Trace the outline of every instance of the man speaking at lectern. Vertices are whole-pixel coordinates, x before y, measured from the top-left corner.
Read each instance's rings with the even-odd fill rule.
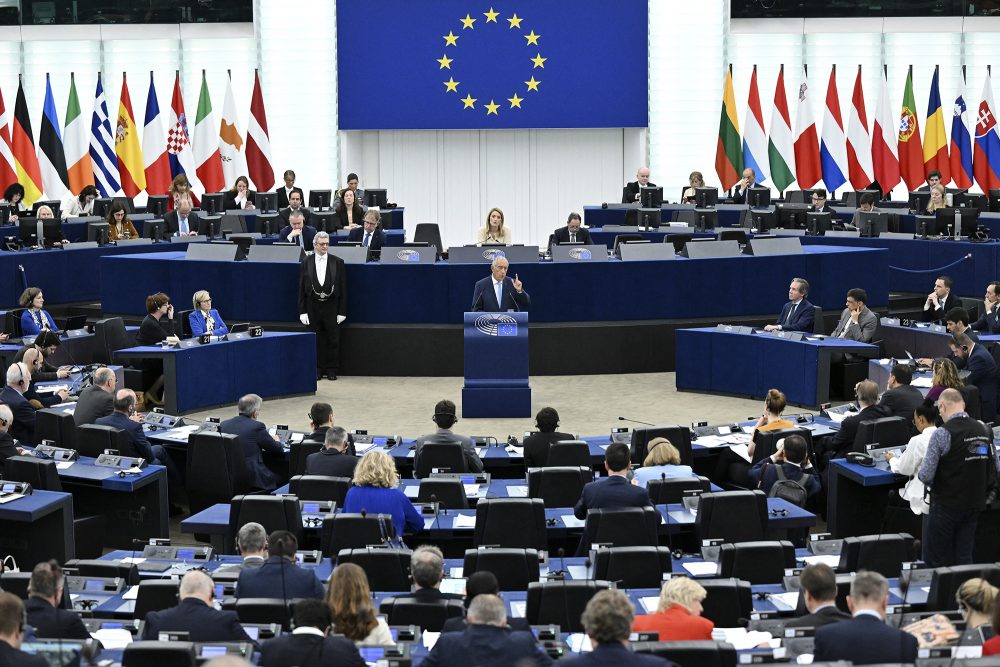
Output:
[[[513,280],[507,277],[509,262],[504,256],[497,256],[491,264],[491,276],[478,281],[475,286],[474,295],[471,311],[503,312],[510,311],[527,311],[530,305],[530,298],[516,274]]]

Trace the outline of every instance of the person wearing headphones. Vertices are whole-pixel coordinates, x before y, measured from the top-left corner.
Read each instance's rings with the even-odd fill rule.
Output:
[[[6,404],[0,403],[0,476],[3,475],[6,460],[13,456],[23,455],[26,450],[16,446],[13,436],[9,432],[13,422],[13,415],[10,408]]]
[[[238,641],[247,642],[252,641],[240,623],[235,611],[221,611],[214,608],[214,582],[204,571],[192,570],[186,573],[181,580],[178,594],[179,604],[173,607],[148,613],[141,640],[156,640],[162,632],[187,632],[189,641],[198,642]]]
[[[321,443],[325,442],[327,430],[335,425],[335,417],[332,406],[328,403],[324,402],[315,402],[311,407],[308,415],[310,422],[309,426],[312,431],[303,439],[306,441]],[[357,455],[352,434],[348,433],[347,438],[347,446],[346,453],[353,457]]]
[[[711,478],[729,482],[738,486],[749,488],[751,484],[749,476],[756,445],[756,436],[758,432],[765,432],[790,428],[796,426],[793,422],[782,417],[783,412],[787,405],[785,396],[780,390],[773,388],[768,391],[764,401],[764,410],[754,427],[747,453],[749,461],[727,448],[722,448],[716,468],[715,475]]]
[[[270,435],[265,424],[257,419],[263,402],[260,396],[249,393],[238,400],[238,415],[222,422],[219,427],[220,432],[238,435],[249,477],[249,484],[253,489],[274,490],[278,485],[274,474],[263,462],[263,452],[266,451],[284,457],[284,450],[276,435]]]
[[[271,533],[268,538],[268,558],[260,567],[245,569],[241,572],[237,582],[236,598],[278,598],[287,600],[306,598],[322,599],[325,594],[324,586],[312,569],[300,568],[296,562],[296,553],[299,545],[296,538],[290,531],[278,530]]]
[[[69,390],[62,389],[44,396],[38,393],[37,386],[38,374],[42,368],[43,360],[42,353],[33,347],[27,350],[23,357],[23,363],[30,369],[32,376],[32,381],[23,396],[37,409],[48,408],[63,402],[69,398]]]
[[[240,571],[246,569],[255,569],[262,566],[268,557],[267,533],[261,524],[254,522],[250,522],[243,525],[238,532],[236,539],[237,552],[242,558],[241,563],[220,568],[220,571]]]
[[[24,395],[28,390],[32,380],[31,371],[24,362],[16,362],[9,366],[6,372],[6,385],[0,393],[0,403],[4,403],[10,408],[13,418],[13,423],[10,427],[10,432],[16,440],[25,445],[35,445],[35,409]]]
[[[634,470],[633,483],[646,488],[650,481],[666,478],[685,478],[694,476],[693,469],[687,465],[682,465],[679,451],[668,439],[661,437],[651,439],[647,446],[647,455],[643,461],[642,466]]]
[[[460,472],[482,472],[484,468],[483,463],[476,452],[472,440],[469,436],[455,434],[450,428],[458,421],[455,404],[449,400],[441,400],[436,405],[432,419],[439,427],[435,433],[421,436],[416,439],[413,464],[415,472],[418,468],[421,451],[425,444],[458,444],[462,447],[467,470]]]
[[[12,361],[23,361],[24,354],[30,349],[37,349],[42,355],[43,359],[41,369],[33,373],[33,380],[38,381],[48,381],[68,378],[71,373],[71,366],[61,366],[57,367],[48,362],[48,358],[52,357],[61,345],[59,335],[53,331],[43,331],[37,335],[32,343],[21,348]]]
[[[536,427],[538,431],[526,437],[523,443],[523,454],[526,467],[543,467],[547,464],[549,452],[552,445],[559,441],[576,440],[572,434],[557,432],[556,429],[559,425],[560,418],[558,413],[553,407],[544,407],[536,415]]]
[[[0,592],[0,665],[9,665],[13,667],[48,667],[48,663],[43,657],[30,655],[20,650],[25,629],[25,612],[24,605],[19,597],[7,592]]]
[[[198,337],[206,333],[216,336],[224,336],[230,332],[218,311],[212,307],[212,298],[207,290],[199,290],[193,296],[192,300],[194,309],[188,316],[192,337]]]
[[[866,420],[873,420],[886,416],[885,412],[878,404],[878,386],[872,380],[864,380],[855,385],[855,399],[859,411],[848,416],[841,422],[839,430],[834,435],[821,438],[815,442],[815,454],[817,466],[820,472],[824,472],[829,461],[835,458],[843,458],[853,446],[860,423]]]
[[[34,629],[36,637],[43,638],[74,639],[89,639],[90,635],[83,623],[79,615],[69,610],[59,609],[63,599],[64,581],[63,571],[58,562],[52,560],[37,564],[32,571],[28,589],[29,597],[25,605],[28,624]]]
[[[262,644],[259,666],[264,667],[285,667],[289,665],[295,665],[299,667],[321,667],[327,665],[342,665],[346,667],[363,667],[366,663],[352,641],[341,636],[332,636],[332,619],[330,607],[324,601],[308,599],[296,602],[293,611],[293,622],[294,628],[290,634],[280,635]]]

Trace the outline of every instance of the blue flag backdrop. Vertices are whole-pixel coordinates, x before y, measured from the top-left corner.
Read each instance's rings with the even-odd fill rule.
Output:
[[[498,0],[494,3],[465,0],[337,0],[339,129],[449,129],[639,127],[648,126],[648,85],[647,0],[623,0],[614,3],[598,0]]]

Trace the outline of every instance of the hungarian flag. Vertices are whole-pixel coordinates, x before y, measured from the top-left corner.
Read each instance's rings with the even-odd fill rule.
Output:
[[[726,190],[731,188],[740,180],[743,167],[743,163],[738,123],[732,77],[732,66],[730,65],[726,77],[719,129],[719,134],[715,164],[722,188]]]
[[[262,191],[270,190],[275,182],[273,169],[271,165],[272,161],[267,122],[260,82],[259,74],[255,69],[255,80],[251,103],[251,113],[248,126],[246,149],[246,157],[250,179],[257,190]]]
[[[948,151],[948,140],[945,131],[944,118],[939,89],[939,67],[936,65],[932,81],[929,96],[928,108],[923,146],[924,175],[935,169],[941,172],[941,184],[945,185],[951,181],[950,166]]]
[[[824,183],[831,194],[847,181],[847,165],[846,142],[836,81],[835,65],[832,67],[827,90],[820,154]]]
[[[861,66],[859,65],[853,92],[847,138],[847,153],[849,177],[852,185],[856,190],[863,190],[872,184],[873,176],[873,171],[871,145],[864,99],[861,75]]]
[[[81,111],[75,83],[75,75],[71,73],[70,89],[65,120],[64,135],[64,146],[68,170],[69,188],[74,195],[78,195],[85,186],[95,184],[93,169],[93,165],[89,151],[89,133],[83,117]]]
[[[1,93],[0,95],[0,187],[6,188],[9,185],[17,181],[17,174],[15,161],[12,148],[11,137],[9,129],[10,121],[10,117],[7,111]]]
[[[908,189],[912,191],[919,187],[925,180],[924,163],[920,132],[912,86],[912,64],[908,70],[898,128],[898,150],[900,174]]]
[[[973,155],[971,143],[971,138],[968,126],[968,110],[964,95],[965,78],[963,70],[963,76],[959,83],[959,89],[955,101],[951,129],[950,163],[951,173],[955,186],[962,189],[968,189],[972,187],[973,181]]]
[[[1000,137],[997,132],[996,109],[993,99],[990,74],[988,70],[981,99],[975,119],[974,168],[975,180],[986,194],[991,190],[1000,188]]]
[[[897,141],[897,131],[895,117],[891,109],[889,101],[887,82],[884,71],[880,81],[880,91],[873,125],[872,138],[872,160],[875,179],[887,197],[900,181]]]
[[[750,168],[754,170],[757,182],[761,183],[768,180],[767,145],[766,135],[763,126],[763,119],[757,83],[757,68],[754,64],[751,80],[744,126],[743,149],[743,160],[744,168]]]
[[[13,151],[17,180],[25,189],[24,206],[29,207],[42,196],[42,178],[39,164],[35,148],[28,110],[23,89],[23,82],[19,75],[19,84],[16,99],[12,138]]]
[[[130,197],[136,197],[146,186],[142,153],[127,85],[126,76],[123,72],[123,80],[115,136],[115,151],[117,155],[122,188],[126,195]]]
[[[43,190],[49,198],[61,200],[66,197],[69,190],[69,181],[65,156],[58,118],[49,76],[47,73],[46,78],[46,90],[41,121],[38,151],[39,165],[42,176]]]
[[[144,161],[144,172],[146,180],[146,192],[151,195],[166,195],[172,180],[164,130],[153,79],[153,72],[151,71],[145,114],[142,149]]]
[[[788,188],[795,180],[795,171],[794,150],[791,129],[790,116],[787,103],[783,73],[784,66],[781,64],[775,90],[768,145],[768,155],[771,179],[776,188],[781,192]]]
[[[218,145],[219,141],[217,126],[214,121],[210,96],[204,70],[199,98],[195,128],[194,141],[195,160],[198,177],[204,186],[206,192],[217,192],[222,191],[225,185],[220,154]]]
[[[800,86],[798,98],[799,102],[796,123],[796,132],[794,146],[797,179],[800,187],[804,189],[811,188],[819,181],[822,175],[819,151],[819,142],[816,128],[808,98],[808,79],[807,70],[803,67],[803,80]]]

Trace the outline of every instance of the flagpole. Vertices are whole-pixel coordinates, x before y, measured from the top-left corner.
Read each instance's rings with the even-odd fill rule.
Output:
[[[779,67],[779,71],[781,75],[781,80],[784,85],[784,79],[783,75],[784,69],[784,65],[782,62]],[[779,195],[778,199],[784,201],[784,191],[779,190]],[[783,95],[785,92],[783,89],[782,91]],[[788,130],[791,130],[790,126]]]

